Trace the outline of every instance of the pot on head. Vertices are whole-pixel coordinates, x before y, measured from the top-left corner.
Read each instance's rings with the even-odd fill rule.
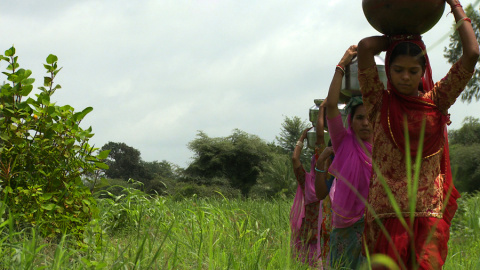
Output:
[[[422,34],[430,30],[440,19],[443,14],[445,7],[445,0],[362,0],[362,5],[363,11],[368,22],[378,31],[386,35],[409,34]]]
[[[345,67],[345,75],[342,79],[341,93],[344,97],[339,100],[342,102],[347,103],[353,95],[354,96],[361,95],[360,84],[358,80],[358,62],[357,58],[354,58],[351,63],[351,64]],[[384,60],[379,55],[375,55],[374,59],[380,80],[383,82],[385,89],[387,85],[387,77],[386,73]]]
[[[308,148],[315,149],[315,144],[317,140],[316,131],[316,127],[313,127],[312,129],[307,132],[307,144]]]

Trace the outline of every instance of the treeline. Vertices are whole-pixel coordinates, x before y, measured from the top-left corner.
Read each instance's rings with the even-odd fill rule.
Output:
[[[195,139],[188,144],[188,148],[193,152],[193,160],[185,169],[165,160],[148,162],[142,160],[140,151],[124,143],[116,142],[110,142],[104,145],[101,150],[111,150],[105,163],[110,167],[103,171],[106,178],[103,185],[97,184],[97,188],[106,189],[114,193],[119,192],[126,186],[138,188],[150,194],[169,195],[179,199],[192,196],[207,197],[215,196],[236,197],[262,197],[291,196],[295,193],[296,183],[291,164],[291,155],[295,144],[301,133],[310,124],[296,116],[291,118],[285,117],[275,142],[267,142],[259,137],[237,129],[233,130],[231,135],[224,137],[209,137],[206,133],[199,131]],[[463,126],[457,130],[449,130],[449,136],[451,164],[456,186],[461,192],[472,192],[480,189],[480,122],[478,118],[468,117],[463,121]],[[303,150],[302,159],[307,168],[313,150]]]
[[[291,196],[295,193],[296,184],[291,163],[291,154],[294,147],[303,130],[309,126],[308,122],[296,117],[285,117],[279,134],[276,138],[276,142],[267,142],[256,135],[249,134],[238,129],[233,130],[231,135],[224,137],[211,137],[202,131],[198,132],[195,139],[188,143],[187,147],[193,152],[192,161],[185,169],[166,160],[149,162],[142,160],[140,151],[121,142],[109,142],[102,147],[100,151],[111,150],[105,162],[110,168],[102,170],[102,174],[88,180],[92,191],[106,190],[114,194],[122,193],[123,187],[134,187],[142,190],[150,194],[169,195],[179,199],[186,197],[197,196],[202,197],[223,196],[232,198],[239,197],[266,197]],[[305,150],[302,158],[305,163],[309,162],[312,150]]]

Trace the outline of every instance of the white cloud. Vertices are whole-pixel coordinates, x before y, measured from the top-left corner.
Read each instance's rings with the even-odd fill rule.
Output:
[[[91,142],[100,147],[109,141],[123,142],[138,149],[145,160],[166,160],[185,166],[192,155],[186,145],[194,139],[198,130],[202,130],[212,137],[230,135],[235,127],[272,142],[279,133],[284,116],[308,118],[308,110],[313,104],[313,99],[325,97],[335,67],[347,47],[366,36],[379,34],[365,20],[360,1],[342,0],[326,1],[299,1],[167,0],[160,1],[150,0],[128,1],[124,0],[50,1],[47,6],[41,0],[3,2],[0,12],[3,38],[0,42],[0,49],[4,50],[15,44],[21,65],[32,70],[39,83],[44,73],[42,64],[49,53],[56,54],[63,69],[56,80],[63,87],[54,98],[61,104],[69,104],[79,110],[91,105],[95,109],[85,119],[83,124],[87,127],[91,125],[96,134]],[[448,40],[444,40],[435,48],[429,51],[435,78],[439,79],[447,72],[449,67],[442,55]],[[478,106],[464,104],[459,101],[451,108],[453,128],[459,128],[464,117],[470,115],[479,115]],[[431,44],[451,28],[452,17],[443,16],[438,25],[424,36],[425,43]]]

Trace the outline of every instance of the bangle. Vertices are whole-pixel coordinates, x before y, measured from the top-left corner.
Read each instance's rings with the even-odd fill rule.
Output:
[[[315,171],[318,172],[323,173],[327,172],[325,170],[321,170],[315,167]]]
[[[464,17],[460,19],[456,22],[455,29],[457,29],[462,25],[464,21],[469,21],[467,22],[471,23],[471,19],[467,17]]]
[[[344,76],[345,74],[345,69],[340,65],[336,65],[336,71],[337,69],[341,71]]]
[[[451,13],[452,13],[454,9],[458,7],[462,7],[463,6],[459,3],[454,5],[451,7]]]
[[[453,10],[458,7],[462,7],[463,6],[459,3],[457,4],[456,4],[452,6],[451,5],[451,10],[448,14],[447,12],[447,16],[451,13],[453,13]]]
[[[297,141],[296,146],[300,146],[302,149],[304,145],[302,141],[298,140],[300,141]]]

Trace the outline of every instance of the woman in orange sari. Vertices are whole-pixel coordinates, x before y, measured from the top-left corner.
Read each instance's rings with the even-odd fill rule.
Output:
[[[472,76],[479,54],[479,47],[470,21],[457,0],[447,0],[455,17],[463,48],[463,54],[458,62],[454,64],[446,76],[434,85],[432,79],[430,66],[425,47],[420,36],[409,35],[368,37],[358,43],[358,53],[359,79],[368,116],[374,128],[374,143],[372,151],[373,163],[377,165],[371,180],[368,200],[374,211],[367,211],[365,221],[365,240],[369,253],[380,253],[388,255],[402,268],[441,269],[447,256],[450,223],[457,208],[456,199],[460,196],[453,184],[449,161],[446,126],[449,122],[448,109],[460,94]],[[408,205],[412,198],[408,198],[409,177],[413,175],[408,169],[406,156],[410,155],[410,160],[415,160],[418,150],[421,157],[421,166],[419,171],[417,192],[414,196],[415,203],[413,209]],[[386,91],[378,75],[373,56],[386,50],[386,66],[388,85]],[[395,199],[401,213],[406,221],[403,225],[387,195],[387,190],[382,183],[382,178]],[[421,145],[423,125],[425,141]],[[407,144],[404,129],[408,130],[408,144]],[[381,223],[386,230],[385,234],[377,222]]]

